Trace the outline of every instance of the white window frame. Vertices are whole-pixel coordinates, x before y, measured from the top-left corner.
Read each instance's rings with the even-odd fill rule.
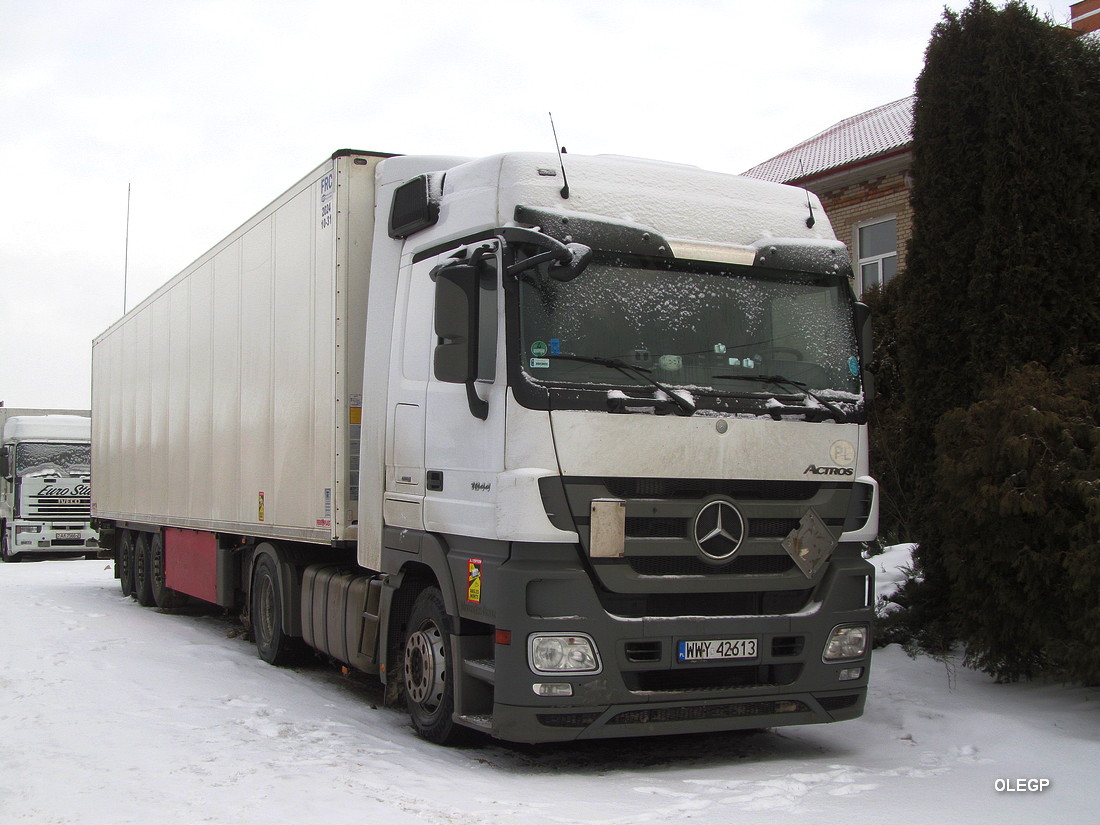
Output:
[[[893,258],[895,262],[895,274],[898,253],[897,230],[897,214],[893,213],[875,217],[858,223],[853,226],[853,247],[856,251],[854,273],[858,295],[862,296],[864,292],[864,281],[863,272],[864,266],[876,264],[878,269],[876,283],[883,286],[883,262],[888,259]],[[893,251],[864,257],[860,242],[860,232],[872,226],[893,221],[894,225],[894,244]]]

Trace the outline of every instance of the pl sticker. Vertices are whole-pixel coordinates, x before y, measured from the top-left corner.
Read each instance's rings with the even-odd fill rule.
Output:
[[[549,350],[547,344],[542,341],[536,341],[531,344],[531,355],[541,358],[546,356]]]
[[[467,566],[467,601],[473,603],[480,603],[481,599],[482,583],[482,577],[481,572],[483,563],[481,559],[473,558],[469,558]]]
[[[830,456],[834,463],[842,467],[847,467],[853,464],[856,458],[856,452],[854,447],[850,442],[843,440],[838,440],[833,443],[830,448]]]

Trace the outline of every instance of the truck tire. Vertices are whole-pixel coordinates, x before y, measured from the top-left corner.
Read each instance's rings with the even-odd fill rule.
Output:
[[[149,559],[150,538],[148,533],[138,532],[134,542],[134,595],[140,605],[147,607],[154,606]]]
[[[432,585],[421,592],[412,606],[403,652],[403,693],[414,729],[423,738],[436,744],[455,744],[465,738],[467,730],[454,722],[454,673],[450,658],[450,637],[444,600],[439,589]]]
[[[149,553],[149,576],[153,599],[156,606],[161,609],[172,609],[180,607],[185,603],[185,595],[167,587],[165,583],[165,544],[163,534],[158,532],[151,541]]]
[[[121,591],[124,596],[134,596],[135,541],[133,532],[129,530],[123,530],[121,536],[117,552],[116,563]]]
[[[306,648],[303,641],[286,633],[283,629],[283,587],[279,574],[279,566],[272,556],[265,553],[259,555],[254,565],[252,583],[250,591],[250,618],[252,634],[256,644],[259,657],[270,664],[280,666],[296,664],[304,659]]]
[[[15,563],[21,561],[21,558],[16,554],[11,553],[9,545],[7,524],[0,525],[0,559],[8,563]]]

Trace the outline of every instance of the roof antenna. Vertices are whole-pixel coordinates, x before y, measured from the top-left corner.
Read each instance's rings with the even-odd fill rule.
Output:
[[[569,199],[569,187],[563,160],[562,155],[566,152],[565,147],[560,146],[556,132],[551,112],[549,115],[558,156],[563,178],[563,186],[560,191],[562,199]]]
[[[810,200],[809,191],[807,188],[806,193],[806,198],[809,215],[805,222],[807,228],[812,228],[816,223],[813,212],[813,207]],[[802,171],[803,179],[805,176],[805,168],[801,158],[799,158],[799,164]]]

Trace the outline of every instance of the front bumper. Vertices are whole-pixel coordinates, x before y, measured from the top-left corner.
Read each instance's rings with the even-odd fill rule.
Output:
[[[826,663],[821,656],[834,626],[845,624],[870,624],[873,612],[867,593],[873,593],[873,570],[855,551],[836,555],[815,585],[805,607],[788,615],[622,617],[607,612],[581,563],[561,564],[565,556],[512,560],[496,569],[501,594],[521,594],[523,604],[499,605],[497,616],[511,616],[511,645],[495,645],[494,705],[489,733],[504,740],[530,742],[720,731],[840,721],[861,716],[869,678],[870,643],[861,657]],[[526,640],[533,633],[584,633],[596,641],[602,670],[594,674],[535,674],[528,665]],[[678,642],[707,639],[756,639],[758,654],[750,660],[678,662]],[[536,696],[533,684],[568,683],[572,696]],[[689,609],[694,596],[684,594]]]

